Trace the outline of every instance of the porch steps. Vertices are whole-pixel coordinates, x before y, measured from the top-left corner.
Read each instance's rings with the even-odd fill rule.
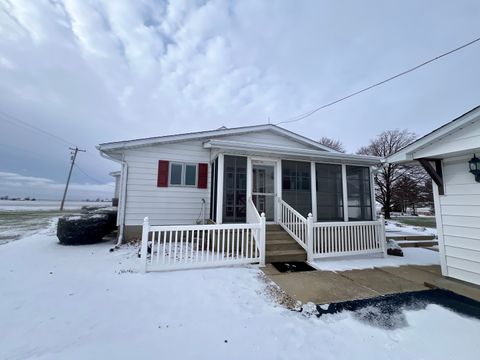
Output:
[[[266,263],[277,262],[287,262],[300,261],[298,262],[306,261],[306,251],[279,225],[267,225],[266,232]]]

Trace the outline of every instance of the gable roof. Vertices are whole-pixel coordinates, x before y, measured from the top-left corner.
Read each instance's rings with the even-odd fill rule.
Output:
[[[386,161],[391,163],[400,162],[408,162],[414,160],[414,152],[428,147],[439,142],[446,137],[480,120],[480,106],[477,106],[460,116],[436,129],[401,149],[394,154],[386,158]]]
[[[106,152],[131,148],[148,146],[192,140],[196,140],[207,139],[224,136],[251,133],[261,131],[270,131],[285,137],[289,138],[318,150],[333,152],[337,153],[337,151],[310,139],[280,127],[272,124],[266,124],[262,125],[259,125],[231,128],[222,127],[216,130],[212,130],[179,134],[153,137],[113,142],[103,143],[98,145],[96,148],[102,152]]]

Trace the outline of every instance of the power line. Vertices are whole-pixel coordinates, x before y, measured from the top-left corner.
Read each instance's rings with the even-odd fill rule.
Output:
[[[23,126],[42,134],[51,137],[64,144],[70,146],[76,146],[75,144],[66,139],[54,134],[32,125],[27,122],[5,112],[0,110],[0,119],[10,123],[19,126],[17,125]],[[86,155],[97,160],[100,158],[94,156],[91,152],[86,152]]]
[[[451,54],[467,47],[479,41],[480,41],[480,37],[475,39],[456,48],[437,56],[426,61],[413,67],[401,72],[382,81],[375,83],[360,90],[354,92],[348,95],[325,104],[318,107],[305,113],[301,114],[289,119],[276,123],[276,125],[295,122],[299,121],[306,118],[323,109],[331,106],[357,95],[372,89],[416,70],[433,62]]]
[[[109,186],[114,187],[114,185],[102,182],[95,178],[91,176],[87,173],[75,163],[74,166],[84,175],[93,181],[101,185],[105,185]]]
[[[38,132],[53,138],[65,144],[70,146],[71,145],[75,146],[73,143],[61,137],[49,132],[39,128],[24,121],[5,112],[0,110],[0,119],[8,122],[15,125],[19,125],[19,124]]]

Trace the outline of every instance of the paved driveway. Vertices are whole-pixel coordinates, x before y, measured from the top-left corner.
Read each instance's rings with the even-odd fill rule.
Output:
[[[382,295],[429,289],[424,282],[433,283],[441,278],[440,267],[435,265],[429,266],[422,266],[412,265],[396,267],[387,267],[336,272],[328,271],[318,271],[287,273],[281,273],[269,263],[263,270],[267,276],[284,290],[287,294],[303,303],[310,302],[318,304],[323,304],[368,298]]]

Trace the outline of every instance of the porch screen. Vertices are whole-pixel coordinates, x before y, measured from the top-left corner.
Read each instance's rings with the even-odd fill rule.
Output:
[[[342,171],[341,165],[325,164],[316,163],[316,187],[317,209],[317,221],[344,221],[343,210]]]
[[[238,156],[230,156],[224,155],[224,188],[223,211],[223,223],[246,223],[246,184],[247,162],[247,158]]]
[[[353,221],[372,220],[372,205],[371,198],[370,175],[369,167],[351,166],[346,167],[347,180],[348,208],[349,220]]]
[[[306,218],[311,211],[311,185],[310,162],[288,161],[284,160],[282,163],[282,199],[286,202],[302,215]]]

